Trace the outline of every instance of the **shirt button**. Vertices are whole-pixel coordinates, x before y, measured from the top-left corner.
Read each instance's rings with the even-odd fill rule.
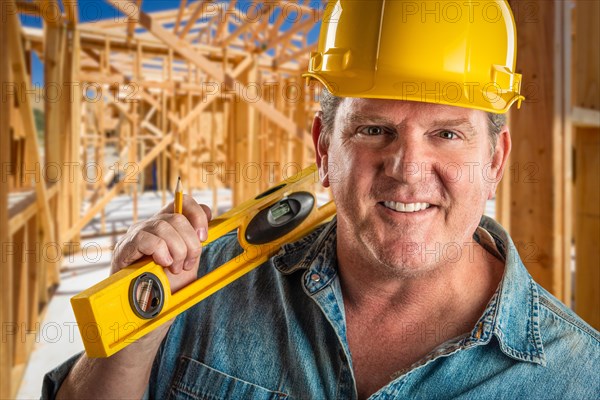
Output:
[[[319,274],[315,273],[313,273],[310,278],[313,282],[320,282],[321,278]]]

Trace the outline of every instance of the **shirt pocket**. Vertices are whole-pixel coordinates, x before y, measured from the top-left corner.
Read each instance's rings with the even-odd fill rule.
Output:
[[[184,356],[181,356],[171,387],[169,398],[174,399],[188,400],[192,399],[203,400],[240,399],[270,400],[287,399],[287,394],[270,390],[254,384],[239,379],[225,373],[217,370],[203,363]]]

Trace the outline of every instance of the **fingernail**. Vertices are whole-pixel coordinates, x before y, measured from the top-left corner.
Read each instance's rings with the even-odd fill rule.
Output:
[[[197,234],[200,241],[201,242],[203,242],[207,240],[207,232],[206,228],[202,227],[197,230]]]
[[[167,265],[169,266],[173,264],[173,260],[171,256],[169,255],[166,260],[167,261]]]

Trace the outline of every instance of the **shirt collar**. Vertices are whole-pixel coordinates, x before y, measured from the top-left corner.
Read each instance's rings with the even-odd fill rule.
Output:
[[[546,361],[541,338],[539,319],[539,294],[535,283],[523,264],[513,242],[504,229],[492,219],[483,215],[474,238],[491,253],[505,261],[505,271],[498,288],[490,300],[484,313],[472,331],[465,344],[488,344],[494,336],[498,340],[501,351],[508,356],[515,359],[545,365]],[[283,274],[290,274],[304,269],[303,281],[308,293],[313,294],[330,284],[337,275],[336,234],[336,218],[296,242],[285,245],[273,260],[275,267]]]
[[[322,225],[314,231],[296,242],[284,245],[279,253],[274,257],[273,262],[276,268],[282,273],[288,275],[300,270],[305,270],[304,277],[304,283],[308,292],[311,294],[315,293],[329,284],[337,275],[336,236],[336,218],[334,217],[332,221]]]
[[[471,335],[471,339],[486,343],[491,340],[492,335],[497,338],[500,348],[507,356],[520,360],[545,365],[546,361],[541,338],[539,315],[539,294],[537,286],[523,264],[514,243],[505,230],[495,221],[489,217],[483,216],[479,226],[487,231],[494,241],[497,249],[505,261],[505,270],[501,283],[489,303],[484,314],[479,321]]]

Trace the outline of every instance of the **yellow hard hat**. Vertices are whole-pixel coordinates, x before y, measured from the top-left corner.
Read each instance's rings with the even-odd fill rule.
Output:
[[[311,53],[308,71],[302,76],[317,79],[335,96],[407,100],[452,105],[498,113],[505,113],[515,101],[521,104],[521,75],[514,72],[516,60],[516,30],[513,15],[505,0],[416,1],[396,0],[335,0],[328,3],[324,14],[317,51]]]

